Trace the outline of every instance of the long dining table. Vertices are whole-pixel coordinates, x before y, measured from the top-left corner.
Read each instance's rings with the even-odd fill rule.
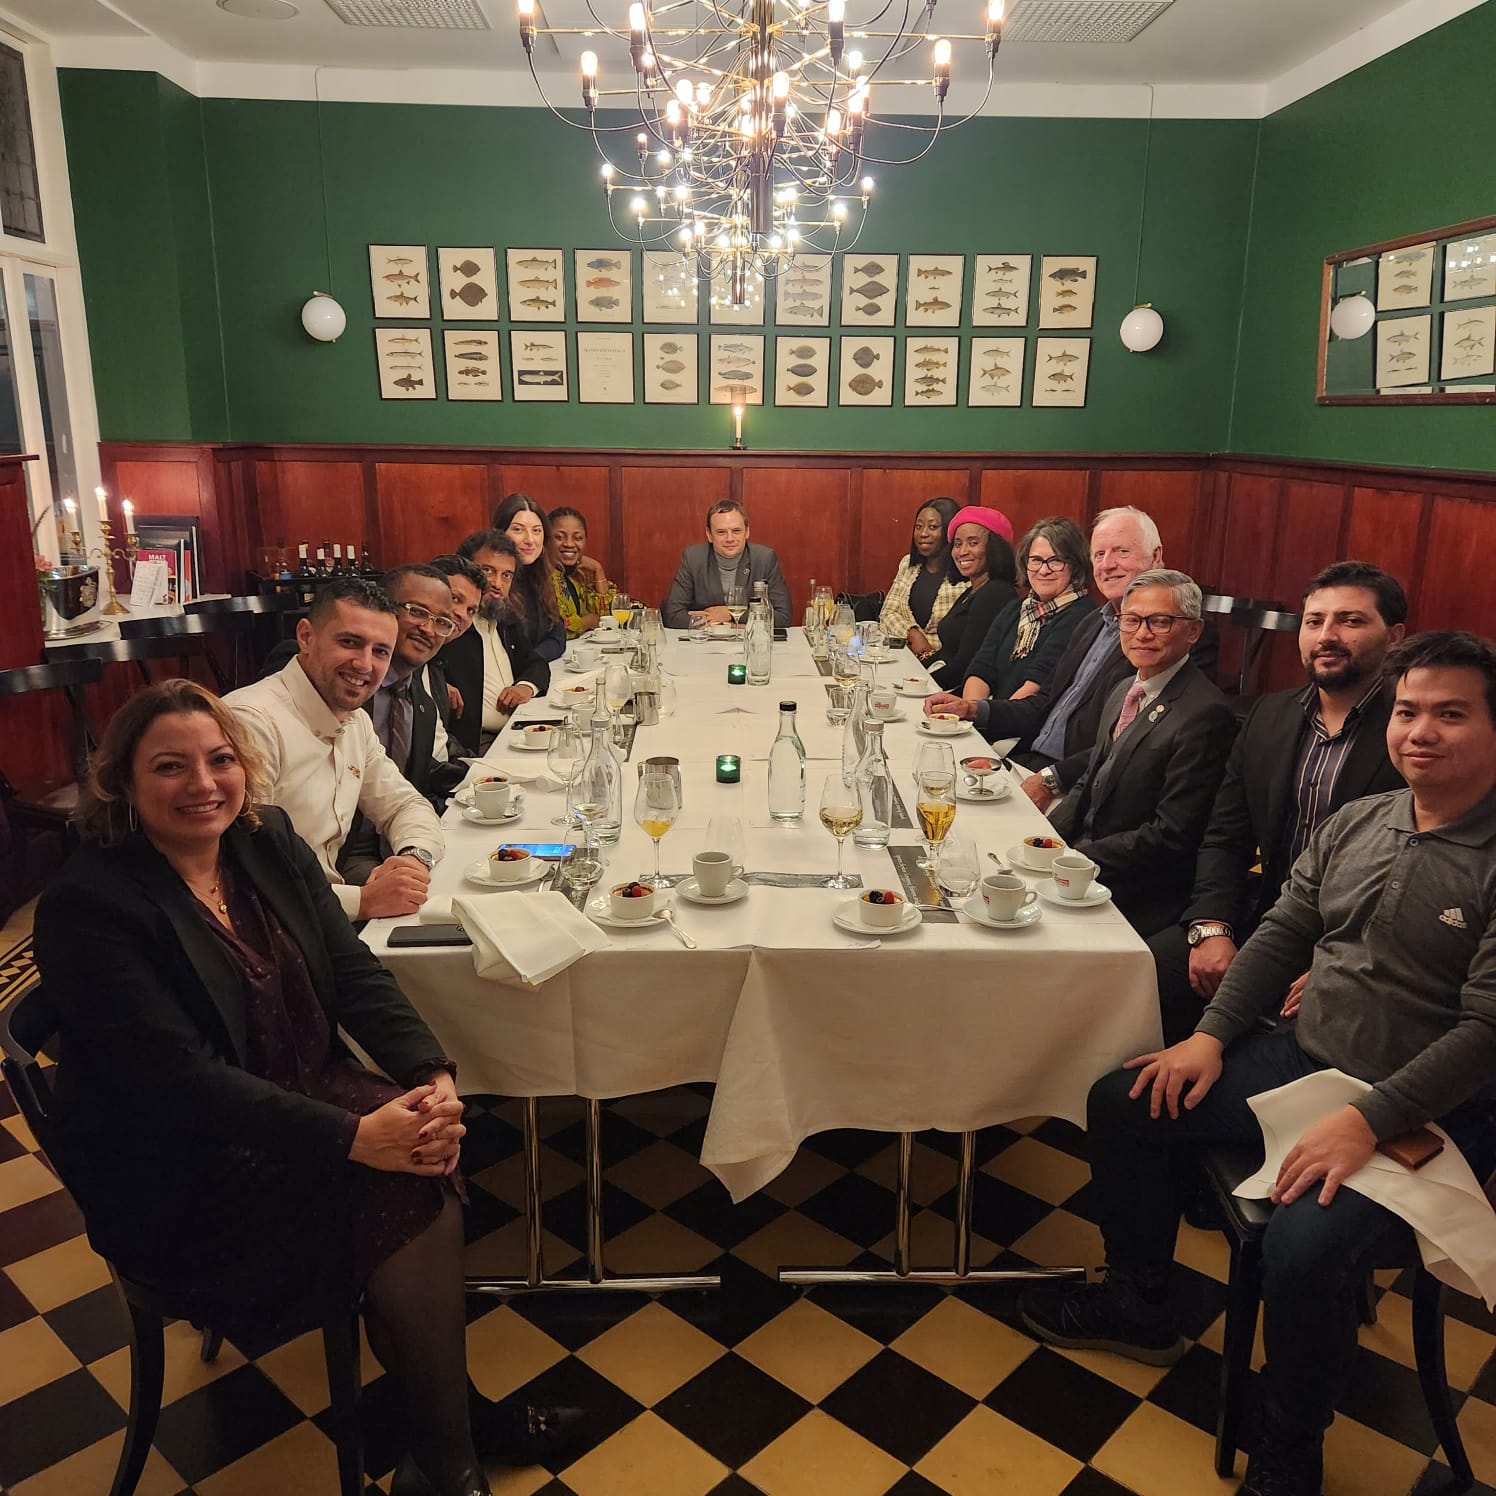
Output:
[[[933,914],[907,933],[845,932],[832,919],[856,892],[756,885],[737,903],[706,906],[672,895],[675,920],[697,943],[687,950],[666,925],[604,930],[608,942],[541,986],[477,976],[470,948],[389,946],[390,931],[409,920],[371,921],[364,934],[457,1065],[463,1091],[527,1098],[529,1286],[543,1286],[534,1108],[538,1097],[584,1097],[590,1128],[588,1281],[606,1287],[597,1128],[598,1102],[704,1080],[714,1085],[700,1160],[739,1203],[785,1169],[803,1139],[827,1129],[858,1128],[900,1135],[894,1271],[834,1275],[961,1282],[969,1277],[971,1151],[978,1128],[1044,1115],[1084,1125],[1085,1094],[1099,1076],[1161,1042],[1154,969],[1148,948],[1111,904],[1071,909],[1041,900],[1041,918],[1022,930],[997,930],[950,911]],[[674,711],[636,729],[628,760],[621,763],[623,827],[598,888],[648,873],[654,849],[630,816],[640,762],[655,755],[677,758],[682,781],[682,812],[662,843],[665,872],[687,874],[713,817],[736,817],[743,828],[743,864],[749,872],[830,874],[837,850],[816,812],[824,776],[841,770],[843,727],[828,720],[827,686],[801,629],[775,645],[769,685],[729,684],[728,667],[743,657],[737,642],[668,633],[660,661],[675,687]],[[914,1273],[908,1268],[909,1148],[913,1134],[929,1128],[963,1137],[953,1269]],[[527,789],[522,816],[501,834],[465,820],[455,803],[443,819],[446,853],[431,877],[433,899],[475,891],[466,876],[501,841],[556,841],[565,793]],[[1000,770],[998,799],[959,799],[952,835],[974,841],[985,872],[997,871],[988,852],[1023,873],[1011,854],[1023,838],[1051,829],[1017,783]],[[894,782],[912,815],[914,757],[925,734],[922,694],[935,688],[906,650],[875,667],[879,685],[911,681],[883,735]],[[782,702],[793,701],[806,754],[806,812],[800,822],[777,822],[768,814],[767,769]],[[524,723],[557,717],[561,691],[588,678],[557,666],[550,695],[525,705],[485,755],[484,765],[533,776],[545,767],[545,754],[516,747]],[[889,850],[846,845],[846,867],[868,887],[900,888],[890,849],[920,846],[917,829],[893,829]],[[971,728],[950,742],[956,758],[991,750]],[[718,754],[739,756],[739,783],[716,781]],[[832,1273],[782,1275],[795,1282],[826,1281]],[[1053,880],[1025,872],[1031,887]]]

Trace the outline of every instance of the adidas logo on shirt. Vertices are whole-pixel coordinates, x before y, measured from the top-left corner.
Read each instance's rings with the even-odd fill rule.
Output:
[[[1439,920],[1452,928],[1463,930],[1468,928],[1466,921],[1460,908],[1456,906],[1445,910],[1438,916]]]

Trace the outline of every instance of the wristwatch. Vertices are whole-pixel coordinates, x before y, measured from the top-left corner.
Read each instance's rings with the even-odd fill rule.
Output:
[[[1058,797],[1064,793],[1054,766],[1047,766],[1039,771],[1039,778],[1051,795]]]
[[[396,855],[413,857],[422,863],[429,872],[434,868],[436,860],[432,854],[423,848],[412,846],[407,846],[398,850]]]
[[[1230,925],[1222,921],[1198,920],[1191,923],[1187,932],[1187,943],[1192,949],[1206,939],[1218,937],[1234,938],[1234,932]]]

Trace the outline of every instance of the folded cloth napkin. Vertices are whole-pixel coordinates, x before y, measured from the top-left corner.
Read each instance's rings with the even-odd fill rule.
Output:
[[[514,783],[544,793],[563,788],[565,783],[543,769],[517,767],[513,759],[499,760],[495,755],[485,759],[468,760],[469,768],[463,780],[457,787],[459,791],[470,787],[476,781],[498,771]],[[530,754],[527,759],[532,764],[540,754]],[[514,755],[516,760],[527,756],[522,753]]]
[[[438,897],[429,899],[418,911],[418,922],[424,924],[457,924],[461,923],[453,909],[451,897]]]
[[[1444,1151],[1416,1172],[1378,1152],[1343,1183],[1403,1218],[1414,1229],[1422,1261],[1435,1278],[1496,1308],[1496,1214],[1463,1156],[1443,1129],[1429,1125],[1445,1141]],[[1263,1166],[1234,1191],[1245,1199],[1269,1197],[1283,1160],[1310,1125],[1369,1092],[1371,1086],[1336,1069],[1326,1069],[1248,1099],[1263,1131],[1266,1154]]]
[[[549,892],[518,898],[509,893],[462,895],[452,899],[453,912],[472,940],[475,971],[479,977],[499,981],[517,976],[527,984],[537,987],[590,952],[606,949],[609,943],[598,927],[559,893]]]

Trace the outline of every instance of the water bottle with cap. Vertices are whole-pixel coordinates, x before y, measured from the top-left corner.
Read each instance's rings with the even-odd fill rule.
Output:
[[[744,639],[744,655],[747,685],[768,685],[772,670],[773,631],[772,611],[766,600],[757,599],[750,605]]]
[[[803,818],[805,802],[805,773],[806,753],[796,727],[797,702],[781,701],[779,705],[780,719],[778,733],[768,756],[768,802],[771,819],[781,822],[799,821]]]

